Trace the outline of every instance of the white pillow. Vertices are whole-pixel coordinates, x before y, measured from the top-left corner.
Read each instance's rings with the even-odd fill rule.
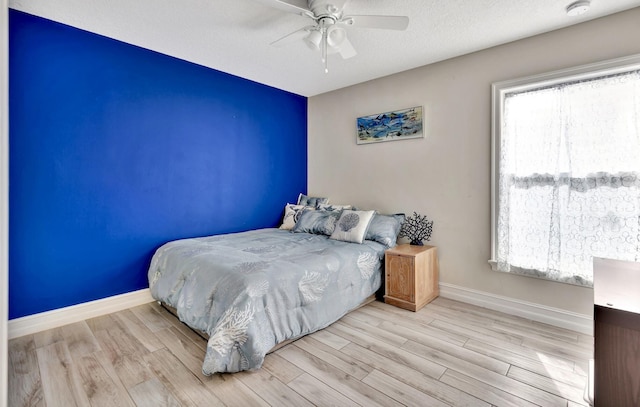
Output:
[[[335,228],[330,237],[331,239],[349,242],[362,243],[370,223],[375,213],[373,210],[369,211],[344,210],[336,224]]]
[[[279,227],[280,229],[289,230],[293,229],[298,219],[304,208],[308,208],[310,211],[315,209],[302,205],[286,204],[285,211],[281,226]]]

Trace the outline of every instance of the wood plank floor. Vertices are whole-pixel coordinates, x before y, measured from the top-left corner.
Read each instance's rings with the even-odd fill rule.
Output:
[[[558,406],[571,407],[588,405],[582,400],[589,361],[593,351],[593,337],[439,297],[416,314],[379,302],[374,302],[349,314],[329,327],[292,343],[267,356],[262,370],[204,377],[201,368],[206,342],[156,303],[152,303],[43,332],[14,339],[9,342],[9,406],[303,406]]]

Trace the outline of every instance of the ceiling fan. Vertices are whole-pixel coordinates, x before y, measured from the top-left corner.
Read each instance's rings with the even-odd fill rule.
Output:
[[[312,50],[320,50],[322,62],[324,63],[325,72],[328,72],[328,54],[339,53],[344,60],[353,57],[358,54],[347,37],[345,27],[351,27],[400,30],[406,30],[410,19],[405,16],[373,15],[344,15],[343,10],[348,0],[255,0],[280,10],[309,18],[314,22],[271,43],[271,45],[282,45],[302,39]]]

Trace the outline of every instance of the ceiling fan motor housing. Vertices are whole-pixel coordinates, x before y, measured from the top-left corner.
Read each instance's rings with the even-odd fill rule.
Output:
[[[340,19],[344,5],[343,3],[341,7],[335,5],[335,4],[327,2],[326,0],[308,0],[308,6],[309,8],[317,18],[321,18],[325,16],[331,16],[335,21]]]

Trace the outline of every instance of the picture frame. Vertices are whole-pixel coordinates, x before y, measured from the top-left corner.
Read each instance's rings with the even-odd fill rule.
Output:
[[[416,106],[414,107],[360,117],[356,121],[356,144],[368,144],[409,139],[424,138],[423,125],[423,110],[422,106]]]

